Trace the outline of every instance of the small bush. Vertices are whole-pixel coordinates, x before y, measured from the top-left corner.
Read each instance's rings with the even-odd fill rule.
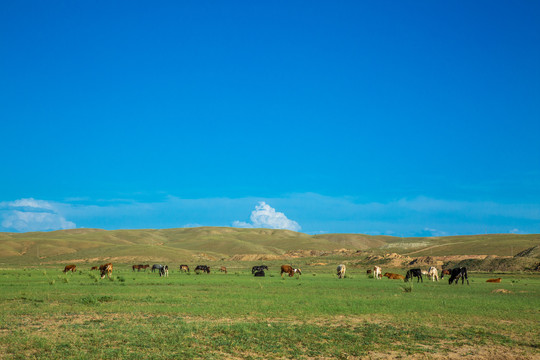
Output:
[[[94,296],[93,295],[89,295],[84,297],[80,300],[82,304],[88,305],[98,305],[99,303],[98,299]]]
[[[406,284],[401,286],[402,290],[407,293],[408,293],[412,292],[413,288],[412,282]]]

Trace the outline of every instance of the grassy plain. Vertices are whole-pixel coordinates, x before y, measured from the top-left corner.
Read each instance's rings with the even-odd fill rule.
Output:
[[[471,285],[448,285],[447,281],[415,283],[410,287],[399,281],[369,279],[361,269],[349,269],[345,279],[337,280],[333,267],[303,267],[302,277],[280,278],[277,266],[273,264],[265,278],[254,278],[249,271],[251,264],[231,263],[228,274],[188,275],[172,269],[169,277],[161,278],[154,272],[132,272],[128,265],[116,265],[113,280],[99,278],[97,273],[84,269],[75,273],[63,274],[58,267],[0,268],[0,359],[265,359],[392,358],[445,359],[450,358],[531,359],[540,357],[540,277],[536,275],[506,274],[501,284],[489,284],[484,281],[494,275],[470,274]]]

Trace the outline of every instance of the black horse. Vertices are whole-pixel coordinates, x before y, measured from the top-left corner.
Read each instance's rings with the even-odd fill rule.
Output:
[[[421,270],[422,269],[411,269],[407,271],[406,276],[404,281],[407,282],[413,279],[413,277],[417,277],[417,282],[423,281]]]
[[[206,273],[209,274],[210,272],[210,267],[209,267],[205,265],[197,265],[195,269],[195,271],[197,274],[201,271]]]
[[[254,274],[259,271],[269,270],[267,269],[269,268],[265,265],[262,265],[258,266],[253,266],[252,269],[252,274]]]
[[[461,277],[462,281],[462,285],[463,285],[465,280],[467,280],[467,284],[469,285],[469,282],[466,267],[458,267],[460,268],[455,268],[451,270],[451,273],[449,281],[449,285],[451,285],[454,280],[456,285]]]

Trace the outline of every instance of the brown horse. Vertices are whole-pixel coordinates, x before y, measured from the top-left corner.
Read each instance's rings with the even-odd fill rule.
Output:
[[[109,279],[111,274],[112,275],[113,266],[112,263],[109,263],[102,265],[98,268],[101,272],[101,276],[102,280],[106,275]]]
[[[219,271],[221,272],[225,272],[223,273],[227,274],[227,270],[225,266],[221,266]]]
[[[142,265],[133,265],[132,267],[132,271],[136,271],[134,270],[141,271],[139,270],[144,269],[144,265],[140,264]]]
[[[67,265],[63,271],[65,273],[69,272],[67,271],[75,272],[76,270],[76,265]]]
[[[283,274],[285,273],[289,274],[289,278],[290,277],[294,276],[294,268],[292,266],[288,265],[282,265],[281,268],[281,272],[280,274],[283,278]]]
[[[284,272],[285,273],[289,274],[289,277],[293,277],[295,273],[298,273],[300,275],[302,274],[300,269],[294,268],[292,266],[288,265],[282,265],[281,268],[281,275],[282,277]]]
[[[406,278],[402,275],[393,273],[386,273],[382,276],[388,277],[386,278],[391,279],[403,280]]]

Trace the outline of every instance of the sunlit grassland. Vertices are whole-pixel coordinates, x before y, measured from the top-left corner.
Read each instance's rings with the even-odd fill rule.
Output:
[[[360,272],[350,271],[345,279],[339,280],[329,271],[318,268],[305,268],[302,277],[282,278],[274,267],[265,278],[254,278],[247,269],[226,274],[188,275],[172,270],[169,277],[161,278],[154,272],[133,272],[127,267],[117,266],[112,280],[99,278],[98,273],[85,270],[66,274],[56,269],[0,269],[0,359],[55,358],[86,359],[107,358],[160,359],[211,358],[337,358],[377,356],[408,357],[423,356],[443,358],[453,353],[481,356],[487,348],[518,357],[539,356],[540,320],[540,277],[530,275],[506,275],[500,284],[484,283],[488,275],[471,274],[471,285],[448,285],[447,281],[415,283],[410,288],[400,281],[370,279]],[[505,289],[511,293],[492,293],[496,289]]]

